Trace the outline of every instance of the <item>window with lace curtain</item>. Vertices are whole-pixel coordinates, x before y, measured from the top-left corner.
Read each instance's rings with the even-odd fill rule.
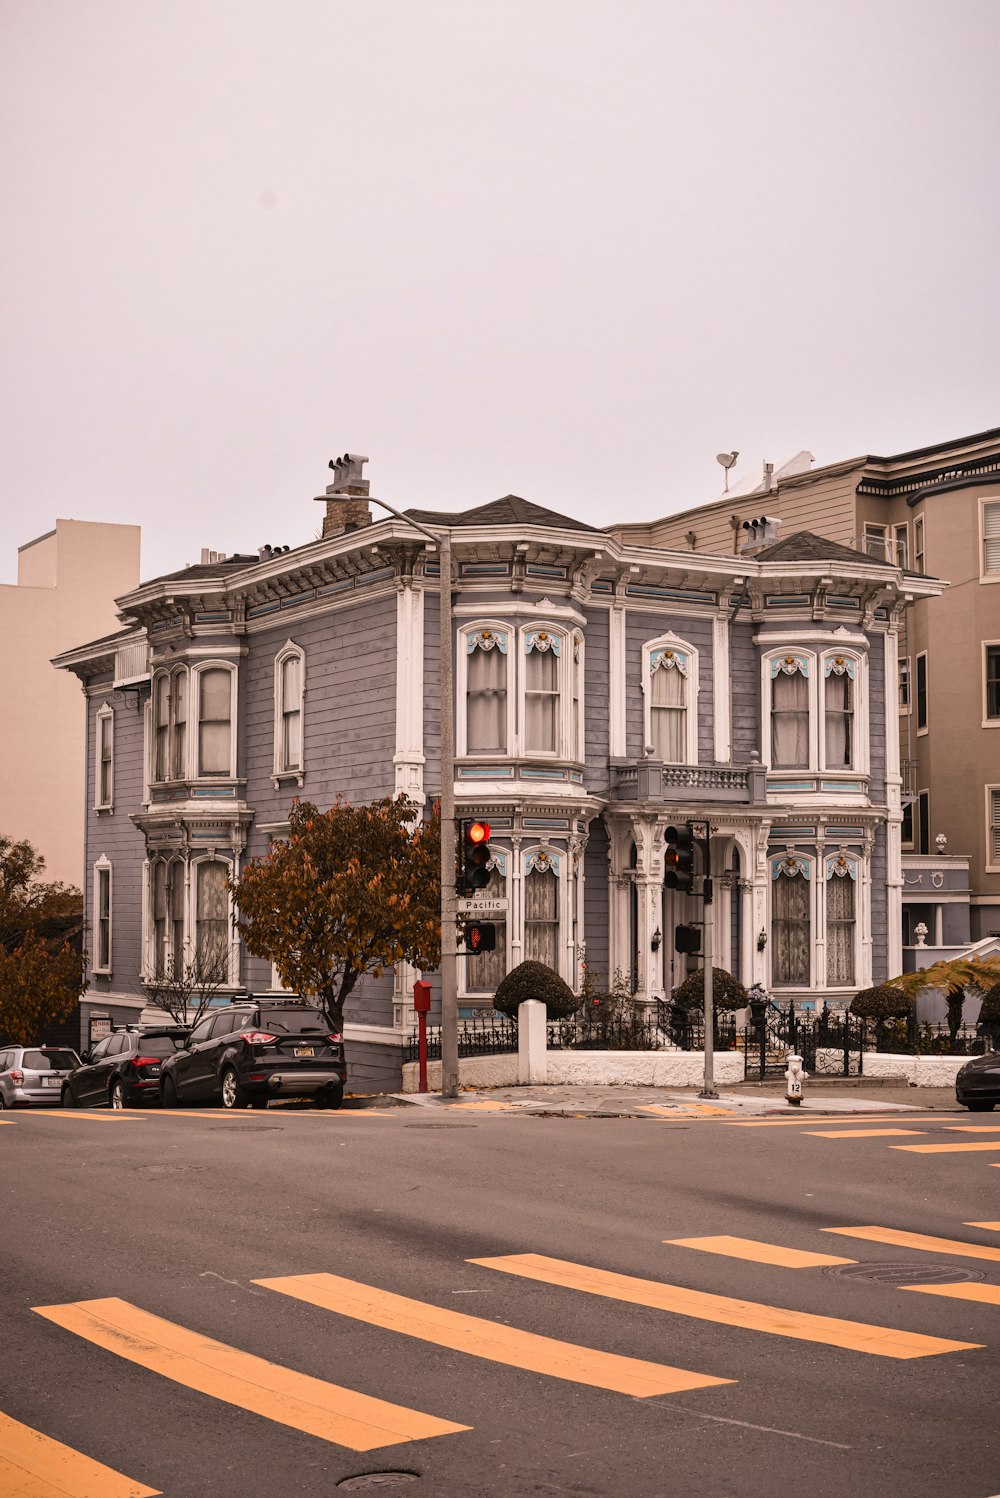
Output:
[[[547,630],[525,632],[523,637],[525,654],[524,661],[525,678],[524,685],[524,749],[527,754],[557,754],[559,746],[560,673],[563,639]]]
[[[826,883],[826,982],[832,986],[852,986],[855,982],[855,919],[856,887],[854,866],[841,860],[845,866],[829,868]]]
[[[692,646],[671,634],[643,645],[643,688],[645,705],[644,746],[652,746],[653,758],[668,764],[693,764],[697,762],[697,681],[698,655]]]
[[[827,657],[824,663],[824,742],[825,756],[824,767],[829,770],[852,768],[854,764],[854,696],[856,666],[854,661],[842,656]]]
[[[160,976],[181,976],[185,965],[185,936],[186,866],[181,858],[158,858],[150,866],[149,885],[151,948],[149,956],[149,971]]]
[[[196,950],[199,969],[204,976],[212,975],[222,977],[228,965],[229,933],[229,900],[227,881],[230,872],[229,865],[220,861],[208,861],[197,864],[196,885]]]
[[[776,986],[808,987],[811,979],[811,928],[809,868],[803,861],[790,856],[772,865],[772,918],[771,923],[772,961],[772,984]]]
[[[472,994],[493,994],[507,972],[507,919],[505,914],[491,914],[488,918],[496,927],[496,950],[465,956],[465,992]],[[507,888],[505,875],[501,867],[494,867],[490,872],[489,882],[479,893],[479,897],[486,899],[506,898]]]
[[[790,655],[770,662],[771,688],[771,768],[778,769],[808,768],[810,761],[810,703],[809,660],[801,655]]]
[[[528,857],[524,882],[524,958],[540,962],[558,972],[559,902],[559,882],[557,868],[553,861],[540,854]]]
[[[506,753],[508,745],[508,723],[507,684],[509,635],[503,631],[483,629],[466,633],[466,753]]]

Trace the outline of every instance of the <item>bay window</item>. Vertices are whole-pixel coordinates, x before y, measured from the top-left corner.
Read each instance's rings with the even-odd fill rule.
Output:
[[[211,666],[203,668],[198,672],[198,775],[203,776],[218,776],[231,774],[232,727],[231,722],[232,694],[232,673],[228,667]]]
[[[524,958],[540,962],[558,972],[559,930],[559,890],[558,859],[540,850],[525,856],[524,901]]]
[[[556,754],[558,746],[560,691],[559,672],[562,640],[546,630],[527,633],[524,637],[525,659],[525,740],[524,747],[527,754]]]
[[[581,760],[583,756],[584,717],[583,634],[570,632],[561,626],[542,623],[521,627],[481,622],[464,627],[459,635],[457,691],[459,703],[457,737],[458,755],[535,757]]]
[[[229,894],[227,888],[229,866],[219,861],[208,861],[197,864],[196,901],[196,936],[195,947],[199,972],[204,976],[222,976],[228,969]]]
[[[840,656],[825,659],[824,671],[825,768],[830,770],[853,767],[854,719],[854,703],[853,699],[855,668],[854,662]]]
[[[227,860],[207,858],[189,863],[180,856],[154,858],[149,865],[148,891],[149,913],[146,973],[152,979],[217,983],[229,980],[230,960],[230,898],[227,886],[232,866]]]
[[[466,635],[466,752],[471,753],[507,753],[507,669],[508,636],[505,632],[485,629]]]
[[[833,986],[852,986],[855,982],[855,953],[856,885],[857,867],[854,861],[841,856],[827,861],[826,896],[826,947],[827,983]]]
[[[771,661],[771,768],[808,768],[810,761],[810,738],[809,661],[801,655],[790,655]]]
[[[188,675],[186,667],[180,666],[170,671],[158,672],[153,679],[152,700],[152,720],[154,737],[152,760],[152,779],[159,782],[184,778],[187,773],[187,707]]]

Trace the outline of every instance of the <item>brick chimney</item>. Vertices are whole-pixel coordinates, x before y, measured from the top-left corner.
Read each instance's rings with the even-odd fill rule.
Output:
[[[372,523],[368,499],[370,486],[368,480],[362,477],[362,467],[369,460],[366,456],[347,453],[340,458],[330,461],[329,466],[334,472],[335,480],[318,499],[326,504],[322,533],[324,537],[353,531]]]

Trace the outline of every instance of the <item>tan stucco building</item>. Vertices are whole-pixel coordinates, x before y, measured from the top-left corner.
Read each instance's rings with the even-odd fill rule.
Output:
[[[136,526],[59,519],[54,530],[18,548],[17,584],[0,585],[0,635],[4,644],[0,669],[6,710],[0,722],[0,833],[32,842],[47,860],[46,877],[79,886],[82,876],[86,717],[78,683],[50,665],[52,657],[76,643],[119,628],[115,598],[135,587],[139,582],[140,529]]]
[[[814,470],[807,452],[776,470],[765,464],[761,475],[714,502],[651,522],[610,528],[628,542],[740,556],[755,539],[748,526],[766,516],[781,522],[781,534],[807,529],[915,572],[940,577],[950,584],[940,597],[918,599],[903,615],[899,637],[899,696],[902,781],[901,848],[911,870],[903,884],[926,901],[925,909],[904,910],[904,946],[913,945],[909,921],[929,924],[930,946],[960,946],[962,892],[948,893],[947,862],[954,856],[969,860],[972,941],[1000,932],[1000,427],[970,436],[887,457],[864,455]],[[930,868],[944,836],[948,852],[940,868]]]

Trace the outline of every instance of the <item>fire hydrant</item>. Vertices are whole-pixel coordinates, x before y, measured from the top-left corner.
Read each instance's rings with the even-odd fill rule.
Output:
[[[800,1107],[802,1100],[802,1083],[806,1076],[803,1066],[803,1058],[799,1055],[790,1052],[787,1057],[788,1066],[784,1074],[787,1085],[786,1092],[788,1104]]]

